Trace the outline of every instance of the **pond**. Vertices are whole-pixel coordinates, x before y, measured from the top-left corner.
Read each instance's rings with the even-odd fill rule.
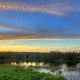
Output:
[[[68,80],[80,80],[80,73],[79,69],[74,68],[76,69],[74,69],[73,67],[70,68],[75,70],[73,71],[68,70],[71,69],[65,65],[67,64],[63,64],[59,70],[55,70],[53,73],[50,69],[42,68],[38,68],[34,70],[37,71],[41,73],[43,72],[46,73],[51,73],[52,75],[56,75],[57,71],[58,73],[60,69],[62,72],[61,76],[62,75],[63,76]]]
[[[67,65],[65,64],[63,64],[59,66],[50,66],[50,68],[49,69],[43,68],[34,68],[34,71],[37,71],[41,73],[44,72],[45,73],[49,73],[53,75],[58,75],[56,74],[60,71],[59,70],[63,73],[60,75],[64,76],[67,80],[80,80],[80,63],[77,63],[79,64],[75,66],[77,67],[67,67]],[[54,73],[53,71],[54,69]],[[26,65],[25,64],[25,66],[26,66]]]

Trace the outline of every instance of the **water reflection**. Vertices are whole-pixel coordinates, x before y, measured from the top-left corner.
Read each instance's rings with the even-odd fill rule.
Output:
[[[62,71],[62,74],[61,75],[64,76],[67,80],[80,80],[80,63],[77,64],[76,67],[68,67],[66,64],[63,64],[59,66],[56,66],[60,68],[58,70],[54,70],[54,72],[53,71],[51,71],[51,68],[50,69],[46,69],[46,68],[35,68],[34,71],[38,71],[38,72],[42,73],[43,71],[44,73],[49,73],[53,75],[58,75],[56,74],[57,73],[59,72],[60,69]],[[24,62],[24,63],[21,63],[22,66],[29,66],[29,65],[33,65],[33,66],[35,65],[36,66],[36,65],[43,66],[43,63],[42,62],[41,63],[38,63],[36,64],[36,63],[35,64],[30,62],[29,63]],[[52,70],[54,67],[52,67]],[[17,65],[16,63],[15,65]],[[49,66],[49,64],[47,64]],[[70,70],[70,69],[72,69]],[[11,62],[12,63],[12,62]],[[30,64],[29,63],[30,63]],[[13,64],[12,65],[13,65]],[[45,64],[46,65],[46,64]],[[73,70],[73,71],[72,70]]]
[[[62,67],[58,70],[55,70],[53,73],[50,69],[40,68],[34,70],[37,71],[41,73],[43,72],[46,73],[51,73],[52,75],[56,75],[56,73],[58,73],[60,69],[61,70],[62,72],[62,76],[63,76],[68,80],[80,80],[80,71],[76,69],[73,71],[68,71],[69,67],[68,68],[66,64],[62,64],[61,66]],[[38,69],[39,69],[39,70],[38,71]]]

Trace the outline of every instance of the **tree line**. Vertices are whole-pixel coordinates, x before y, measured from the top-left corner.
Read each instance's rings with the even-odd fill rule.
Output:
[[[5,64],[7,62],[8,63],[12,62],[16,62],[17,63],[26,61],[27,62],[39,62],[50,63],[51,67],[53,65],[59,65],[65,63],[69,65],[70,67],[70,65],[74,65],[74,66],[78,63],[80,62],[80,53],[70,52],[63,53],[59,52],[52,51],[49,53],[43,53],[42,56],[38,53],[34,54],[36,55],[30,54],[32,55],[26,54],[15,52],[0,52],[0,64]]]

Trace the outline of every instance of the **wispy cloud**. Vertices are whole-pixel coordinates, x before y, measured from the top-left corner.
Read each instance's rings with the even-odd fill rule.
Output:
[[[13,34],[17,34],[15,33],[20,34],[25,34],[23,35],[28,34],[32,34],[32,32],[27,30],[22,29],[18,27],[18,28],[14,26],[3,24],[5,25],[0,24],[0,33],[4,33],[8,34],[6,33]]]
[[[68,28],[64,28],[58,27],[58,28],[54,30],[55,29],[47,29],[49,30],[45,29],[43,30],[29,31],[25,31],[24,33],[24,30],[18,31],[19,30],[17,28],[18,33],[17,31],[17,35],[16,33],[11,33],[7,34],[7,32],[3,33],[0,32],[0,40],[8,40],[21,39],[49,39],[47,38],[52,39],[68,39],[72,38],[72,39],[76,38],[77,39],[78,38],[79,40],[80,36],[80,35],[76,35],[78,34],[76,33],[80,34],[79,33],[80,31],[78,30],[75,31],[75,29],[70,27]],[[5,28],[4,27],[4,29],[5,29]],[[72,31],[72,29],[73,29],[73,30]],[[15,31],[15,30],[14,29],[14,31]]]
[[[75,8],[70,6],[70,4],[69,6],[67,2],[67,4],[63,3],[65,4],[61,3],[53,4],[55,3],[51,4],[46,5],[48,4],[43,5],[39,5],[37,6],[36,4],[34,5],[23,3],[17,3],[13,2],[11,3],[7,2],[3,3],[1,1],[0,5],[0,9],[1,8],[8,10],[11,10],[24,11],[36,12],[40,12],[47,13],[55,15],[66,15],[65,12],[66,11],[76,11],[72,8]],[[75,7],[76,10],[80,10],[79,5],[76,9]]]

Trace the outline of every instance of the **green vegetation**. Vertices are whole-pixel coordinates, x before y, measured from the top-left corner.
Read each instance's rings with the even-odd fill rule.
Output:
[[[50,67],[49,66],[45,66],[46,69],[50,69]]]
[[[59,66],[51,66],[50,69],[53,73],[54,72],[62,68]]]
[[[67,71],[74,71],[76,69],[71,67],[67,69],[69,70]]]
[[[11,61],[12,62],[17,62],[15,63],[24,62],[44,62],[46,65],[46,63],[50,63],[50,67],[46,66],[45,67],[47,69],[49,69],[54,72],[55,70],[59,70],[61,67],[58,66],[64,63],[70,66],[71,65],[73,66],[74,64],[74,66],[78,63],[80,62],[80,53],[73,53],[69,52],[67,53],[55,52],[51,51],[50,53],[43,53],[42,56],[38,53],[35,55],[33,55],[34,53],[30,55],[28,54],[21,53],[11,52],[0,52],[0,64],[5,64],[7,62],[9,65]],[[48,74],[36,72],[33,71],[34,68],[40,68],[40,66],[31,67],[33,66],[31,66],[26,69],[24,67],[14,66],[5,65],[7,66],[3,65],[1,65],[0,68],[0,79],[7,80],[26,80],[26,78],[29,80],[36,80],[34,79],[43,80],[45,78],[50,78],[50,80],[65,80],[64,77],[60,76],[60,77],[56,77],[59,75],[56,76],[52,76],[51,74]],[[60,74],[61,75],[62,72],[60,71],[56,74]],[[75,69],[69,68],[69,70],[73,70]],[[44,66],[42,67],[43,69],[44,67]]]
[[[61,68],[58,66],[53,68],[55,69],[53,70],[59,70]]]
[[[59,72],[60,76],[62,72],[60,69]]]
[[[3,64],[7,62],[7,63],[14,62],[18,62],[16,63],[23,62],[39,62],[50,63],[50,66],[55,65],[55,66],[58,65],[58,66],[65,63],[70,66],[72,66],[70,65],[74,66],[78,63],[80,62],[80,53],[73,53],[75,52],[71,53],[73,52],[68,52],[64,53],[51,51],[50,53],[43,53],[42,56],[40,54],[42,53],[36,53],[34,56],[34,53],[33,53],[29,55],[29,54],[20,53],[16,52],[0,52],[0,64]]]
[[[55,69],[53,69],[53,72],[55,72]]]
[[[8,65],[0,65],[0,79],[7,80],[27,80],[25,79],[30,80],[38,80],[36,79],[41,80],[42,80],[46,78],[50,78],[50,80],[67,80],[62,76],[54,76],[49,73],[45,74],[46,73],[40,73],[36,71],[34,71],[33,67],[29,67],[25,69],[26,68],[18,66]]]

